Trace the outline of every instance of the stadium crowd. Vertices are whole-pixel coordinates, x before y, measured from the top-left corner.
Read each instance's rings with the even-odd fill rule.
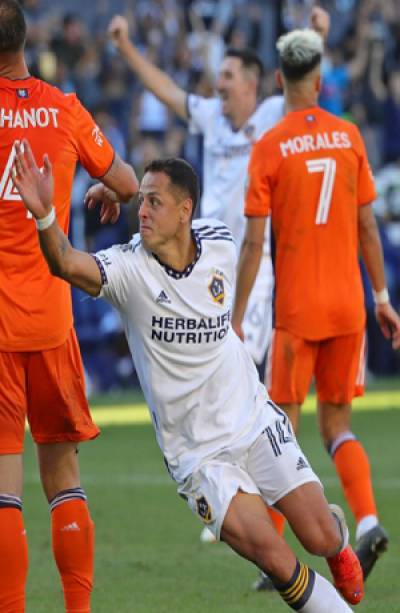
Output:
[[[276,64],[275,40],[282,31],[305,26],[312,2],[305,0],[98,0],[94,4],[69,0],[67,9],[64,0],[22,0],[28,27],[27,57],[30,73],[56,85],[65,92],[76,91],[79,98],[92,113],[114,148],[122,158],[132,162],[139,175],[148,161],[159,156],[183,156],[201,173],[202,138],[187,131],[185,124],[142,87],[107,38],[107,26],[113,14],[120,13],[128,18],[132,37],[145,56],[169,74],[184,89],[207,96],[213,93],[217,68],[227,46],[242,47],[251,45],[260,55],[266,68],[262,94],[266,95],[275,93],[274,69]],[[396,8],[397,0],[321,0],[320,4],[331,14],[331,26],[323,69],[324,79],[320,103],[323,108],[356,122],[364,137],[375,176],[379,196],[374,206],[384,248],[388,285],[393,305],[400,308],[400,17]],[[75,322],[89,379],[95,389],[104,390],[130,386],[136,379],[117,315],[104,303],[83,298],[83,294],[74,292]],[[90,180],[84,169],[78,169],[74,186],[71,233],[74,244],[79,248],[96,251],[113,243],[125,242],[136,228],[136,212],[133,206],[125,208],[116,226],[101,226],[96,211],[83,210],[81,204]],[[372,375],[395,374],[399,369],[398,358],[380,334],[375,321],[371,290],[366,281],[366,302],[368,315],[369,371]]]

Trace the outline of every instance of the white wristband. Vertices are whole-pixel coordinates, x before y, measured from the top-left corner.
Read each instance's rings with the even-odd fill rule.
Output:
[[[34,220],[36,221],[36,226],[38,231],[42,231],[45,230],[50,227],[55,220],[56,218],[55,210],[54,205],[51,210],[45,217],[38,219]]]
[[[387,288],[385,286],[385,288],[377,292],[373,290],[372,289],[373,298],[375,305],[380,305],[389,303],[389,296]]]

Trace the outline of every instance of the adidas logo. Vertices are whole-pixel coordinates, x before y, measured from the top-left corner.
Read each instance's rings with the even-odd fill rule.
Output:
[[[166,303],[170,304],[171,302],[164,290],[162,290],[159,295],[156,301],[157,304]]]
[[[61,530],[61,531],[65,532],[70,531],[80,531],[80,528],[76,521],[71,523],[72,524],[68,524],[62,527]]]
[[[297,470],[300,470],[304,468],[308,468],[308,464],[306,462],[303,457],[300,456],[297,462],[296,467]]]

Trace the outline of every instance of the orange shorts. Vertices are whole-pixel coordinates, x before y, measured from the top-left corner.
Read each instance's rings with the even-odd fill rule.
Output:
[[[273,335],[266,371],[266,385],[272,400],[278,404],[302,404],[307,394],[314,374],[317,396],[320,401],[335,404],[348,404],[356,396],[364,395],[365,359],[365,331],[352,334],[335,337],[319,341],[309,341],[298,337],[283,329],[275,329]]]
[[[48,443],[72,441],[82,441],[95,438],[100,432],[91,418],[85,394],[83,367],[76,332],[72,329],[66,342],[62,345],[49,350],[29,352],[0,352],[0,454],[22,453],[23,448],[25,425],[25,419],[28,419],[33,439],[38,443]]]

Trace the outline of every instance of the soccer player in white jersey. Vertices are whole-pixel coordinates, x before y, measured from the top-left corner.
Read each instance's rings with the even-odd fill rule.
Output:
[[[260,101],[259,93],[263,70],[263,63],[252,49],[228,49],[220,67],[217,83],[217,97],[206,98],[188,93],[181,88],[164,72],[147,60],[130,41],[127,20],[121,16],[115,16],[109,26],[109,36],[129,66],[147,89],[189,125],[190,131],[202,134],[204,138],[203,159],[203,192],[201,202],[201,215],[218,219],[226,224],[234,237],[238,253],[243,240],[245,228],[244,201],[248,162],[253,143],[282,118],[284,111],[284,101],[282,96],[274,96]],[[270,342],[272,330],[272,303],[274,280],[270,246],[270,223],[266,222],[263,252],[257,277],[251,292],[242,324],[243,338],[263,378],[263,363]],[[329,28],[329,15],[319,7],[314,7],[310,17],[311,25],[325,37]],[[281,516],[271,510],[271,516],[277,529],[283,534],[283,524]],[[262,578],[254,584],[255,589],[268,589],[272,587],[268,579]],[[210,532],[205,528],[201,534],[201,539],[207,541],[214,540]]]
[[[285,414],[270,401],[249,353],[229,324],[235,282],[236,250],[231,234],[225,225],[215,220],[191,220],[198,195],[197,177],[189,164],[180,159],[157,160],[147,166],[139,191],[139,211],[140,231],[127,245],[119,245],[92,255],[74,249],[58,225],[52,205],[53,191],[51,165],[46,155],[43,161],[43,173],[39,170],[27,141],[17,147],[12,180],[36,221],[41,248],[53,273],[95,297],[100,296],[111,302],[120,313],[145,397],[150,410],[157,438],[171,476],[193,512],[236,552],[269,573],[278,592],[291,608],[308,613],[338,612],[351,610],[328,581],[299,561],[285,541],[274,529],[269,518],[266,505],[274,505],[284,514],[301,543],[311,553],[326,557],[337,588],[348,602],[358,603],[364,594],[361,566],[348,543],[348,532],[341,508],[328,506],[319,481],[297,443]]]
[[[218,96],[210,99],[190,94],[182,89],[164,72],[147,60],[130,41],[127,19],[118,15],[113,18],[109,26],[109,36],[127,63],[146,88],[182,119],[188,122],[190,130],[204,135],[203,177],[203,193],[201,201],[201,216],[216,218],[226,224],[233,235],[238,251],[243,240],[245,227],[244,200],[248,161],[253,143],[267,130],[274,126],[283,117],[284,105],[283,97],[279,95],[259,101],[259,87],[263,72],[263,65],[256,53],[250,49],[229,49],[226,53],[219,71],[217,86]],[[267,223],[264,245],[264,251],[258,275],[249,300],[243,324],[244,340],[256,364],[261,367],[271,338],[272,316],[273,274],[270,250],[270,227]],[[311,15],[311,24],[325,37],[329,28],[329,14],[315,6]]]

